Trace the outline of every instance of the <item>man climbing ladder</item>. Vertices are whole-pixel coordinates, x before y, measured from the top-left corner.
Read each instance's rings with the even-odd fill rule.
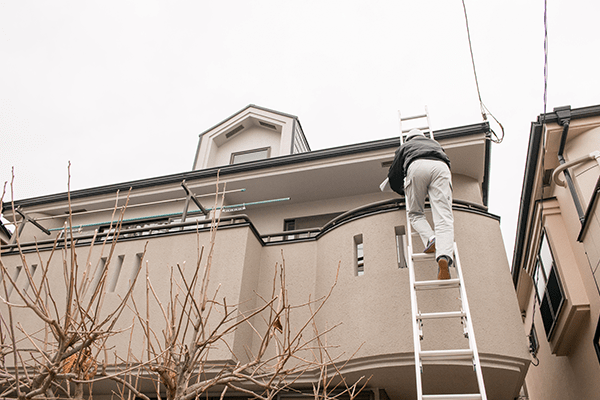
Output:
[[[395,154],[395,158],[389,170],[388,175],[390,187],[400,195],[405,195],[409,219],[412,226],[421,238],[425,247],[424,253],[435,253],[438,266],[438,279],[450,279],[449,267],[452,266],[454,237],[452,206],[452,189],[450,167],[450,160],[439,143],[426,137],[420,129],[412,129],[407,135],[405,143],[401,145]],[[424,214],[424,205],[426,196],[428,196],[432,211],[435,231],[431,227]]]

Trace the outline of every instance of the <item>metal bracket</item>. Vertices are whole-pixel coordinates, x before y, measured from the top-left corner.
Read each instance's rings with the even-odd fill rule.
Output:
[[[30,222],[38,228],[47,235],[51,236],[51,232],[45,228],[32,218],[23,211],[20,206],[14,210],[22,217],[22,221],[17,231],[13,235],[10,242],[14,244],[19,236],[21,235],[27,222]]]
[[[208,212],[197,199],[195,194],[189,189],[184,179],[181,184],[182,187],[186,193],[186,199],[182,215],[182,222],[185,222],[189,206],[190,200],[194,202],[194,203],[204,215],[208,215]]]

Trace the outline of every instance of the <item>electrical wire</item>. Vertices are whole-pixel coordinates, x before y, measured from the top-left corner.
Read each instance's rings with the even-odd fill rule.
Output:
[[[489,110],[484,104],[482,100],[476,71],[473,51],[466,7],[465,1],[462,0],[462,2],[464,13],[469,46],[472,64],[479,102],[480,102],[480,110],[484,121],[487,121],[487,115],[490,115],[496,122],[499,125],[502,132],[499,137],[491,128],[490,131],[493,137],[489,139],[496,143],[500,143],[503,141],[505,132],[503,126],[493,114]]]
[[[546,133],[545,129],[546,119],[547,95],[548,65],[548,41],[547,18],[547,0],[544,0],[544,83],[543,106],[543,112],[541,122],[542,148],[541,161],[542,171],[545,171],[546,138]],[[542,234],[543,226],[544,198],[544,183],[542,178],[540,184],[541,193],[540,196],[540,212],[539,227],[540,235]],[[535,320],[535,315],[537,299],[536,294],[534,297],[530,333],[533,329]],[[531,354],[535,362],[531,361],[533,366],[538,366],[540,362],[535,353],[530,350]],[[537,282],[535,282],[536,271],[533,277],[535,289],[537,292]],[[535,268],[541,268],[538,264]],[[539,280],[539,272],[537,275]]]

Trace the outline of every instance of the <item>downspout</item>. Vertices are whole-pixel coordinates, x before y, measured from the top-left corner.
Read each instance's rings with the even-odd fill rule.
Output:
[[[485,166],[484,175],[482,184],[483,203],[487,208],[489,199],[489,192],[491,161],[491,154],[492,144],[490,136],[490,133],[486,133],[485,150]]]
[[[558,118],[558,122],[563,128],[560,145],[557,156],[560,164],[562,165],[567,163],[563,155],[570,124],[571,116],[571,110],[570,106],[567,106],[554,109]],[[564,169],[564,175],[573,199],[580,223],[583,223],[585,219],[585,215],[577,192],[570,173],[568,169]]]

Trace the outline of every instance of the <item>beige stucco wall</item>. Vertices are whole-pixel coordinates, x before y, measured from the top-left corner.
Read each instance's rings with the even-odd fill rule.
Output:
[[[587,208],[594,188],[600,174],[600,167],[597,160],[590,160],[573,167],[573,174],[583,207]],[[567,161],[571,161],[583,156],[587,155],[595,151],[600,151],[600,126],[586,131],[570,139],[565,146],[565,157]]]
[[[530,400],[561,399],[597,399],[600,392],[600,382],[597,378],[600,373],[600,365],[593,346],[593,339],[600,312],[599,277],[595,277],[594,273],[597,269],[600,245],[600,233],[597,211],[582,244],[576,240],[582,227],[569,188],[553,185],[551,193],[544,193],[549,200],[544,202],[544,216],[543,225],[547,231],[566,299],[555,331],[571,327],[563,323],[565,310],[574,304],[589,305],[589,310],[573,329],[573,336],[565,355],[553,354],[552,343],[556,342],[556,331],[549,344],[545,333],[538,302],[535,317],[531,311],[534,307],[535,288],[531,287],[528,295],[527,316],[524,322],[524,331],[528,334],[534,316],[539,343],[538,357],[540,366],[530,368],[526,380]],[[566,160],[571,161],[600,148],[598,142],[599,128],[585,130],[573,125],[571,129],[578,130],[577,134],[570,135],[564,153]],[[596,161],[590,161],[570,169],[585,212],[594,186],[600,174]],[[539,241],[539,236],[533,236],[530,252],[535,255]],[[523,273],[522,279],[532,279]],[[556,152],[549,155],[556,158]],[[561,173],[560,179],[565,180]]]
[[[406,225],[404,211],[394,211],[362,218],[343,224],[315,241],[262,247],[248,227],[219,230],[217,237],[211,275],[211,289],[220,284],[218,299],[226,297],[229,305],[242,303],[242,311],[248,311],[261,304],[254,292],[268,298],[272,290],[275,265],[285,260],[288,294],[291,304],[300,304],[326,295],[334,282],[338,264],[340,268],[337,284],[326,306],[318,315],[317,322],[321,331],[342,323],[327,335],[327,343],[340,346],[331,350],[332,354],[346,358],[360,348],[351,364],[354,371],[376,375],[372,384],[400,383],[409,394],[414,388],[413,349],[408,280],[408,269],[398,269],[394,227]],[[503,251],[498,221],[484,215],[455,211],[456,238],[459,248],[479,348],[490,393],[496,393],[507,399],[516,391],[528,359],[517,306],[512,290],[506,256]],[[195,269],[198,245],[208,245],[208,231],[197,236],[193,233],[149,239],[146,258],[154,287],[164,306],[169,296],[168,281],[171,267],[184,266],[188,280]],[[425,326],[424,348],[445,348],[466,346],[459,323],[454,325]],[[121,277],[128,277],[135,266],[135,254],[142,252],[146,240],[133,240],[117,243],[115,255],[125,255]],[[236,332],[232,339],[234,351],[243,355],[248,348],[255,350],[259,344],[255,333],[246,326]],[[362,233],[364,242],[365,274],[357,277],[355,267],[354,236]],[[423,308],[445,305],[457,306],[455,294],[434,294],[419,301]],[[159,333],[164,324],[160,307],[153,303],[150,310],[153,328]],[[105,309],[118,300],[116,294],[126,291],[127,281],[122,279],[107,300]],[[432,264],[419,266],[420,279],[433,279],[437,268]],[[56,258],[51,267],[52,281],[60,284],[62,277],[60,259]],[[141,280],[136,287],[136,303],[145,310],[145,291]],[[307,319],[307,311],[293,313],[292,325],[296,327]],[[221,347],[212,354],[212,359],[229,358],[226,348]],[[120,328],[129,327],[133,317],[130,311],[125,311]],[[135,355],[144,350],[144,340],[136,340],[131,348]],[[3,262],[12,266],[19,264],[18,256],[3,257]],[[118,342],[111,343],[124,350],[129,338],[128,333]],[[77,249],[79,260],[87,258],[86,247]],[[259,330],[265,329],[258,318],[253,321]],[[92,259],[98,258],[100,248],[94,248]]]
[[[270,147],[270,157],[274,157],[280,155],[280,149],[281,133],[276,132],[263,128],[253,126],[244,130],[219,146],[214,143],[209,157],[208,166],[215,166],[230,165],[231,153],[267,147]]]
[[[401,197],[397,194],[392,192],[377,192],[352,196],[338,197],[333,196],[326,201],[318,200],[307,202],[280,202],[276,208],[269,205],[252,207],[244,211],[251,219],[261,235],[283,232],[284,219],[333,213],[341,213],[376,202],[388,199],[397,199]],[[483,205],[481,187],[475,179],[456,173],[453,177],[453,195],[456,200],[461,200]],[[373,184],[378,185],[379,181]]]

